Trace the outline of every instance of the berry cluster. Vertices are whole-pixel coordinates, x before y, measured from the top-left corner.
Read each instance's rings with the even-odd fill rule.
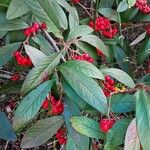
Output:
[[[32,63],[30,58],[26,56],[22,56],[22,53],[21,55],[20,50],[19,52],[18,50],[14,52],[14,56],[18,64],[18,65],[23,66],[32,66]]]
[[[12,81],[16,81],[20,79],[21,78],[19,74],[15,74],[11,76],[10,80]]]
[[[88,55],[90,54],[85,53],[81,55],[74,55],[73,58],[75,60],[85,60],[91,63],[95,62],[94,61],[94,59],[90,56]]]
[[[65,129],[60,128],[57,132],[56,135],[57,140],[58,139],[59,144],[64,145],[62,144],[66,144],[67,140],[66,133]]]
[[[115,120],[113,119],[101,119],[99,122],[99,126],[102,132],[107,133],[109,129],[111,129],[113,126],[115,122]]]
[[[113,79],[112,80],[110,76],[105,76],[104,87],[103,91],[106,97],[109,97],[110,95],[110,93],[115,92],[115,86],[114,88],[115,84],[115,83]]]
[[[40,24],[36,22],[32,24],[33,25],[25,29],[24,30],[24,35],[27,37],[31,36],[32,35],[33,35],[38,32],[40,28],[44,30],[47,29],[46,23],[44,22],[43,22]]]
[[[135,7],[139,9],[142,13],[147,14],[149,14],[150,12],[150,6],[148,4],[148,0],[137,0],[135,4]]]
[[[75,4],[80,2],[80,0],[71,0],[73,4],[74,3]]]
[[[89,26],[94,29],[96,30],[94,31],[100,31],[102,35],[108,38],[112,38],[117,34],[118,30],[116,27],[112,27],[110,20],[104,17],[100,16],[101,17],[96,18],[95,23],[92,21],[89,22]]]
[[[64,105],[61,100],[56,100],[54,96],[50,96],[50,100],[46,98],[43,103],[42,106],[43,109],[48,110],[49,110],[49,107],[53,108],[52,109],[51,113],[54,115],[58,115],[62,113],[64,110]]]

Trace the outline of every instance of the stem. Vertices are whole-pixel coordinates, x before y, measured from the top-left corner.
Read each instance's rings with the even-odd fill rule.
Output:
[[[92,19],[93,17],[89,12],[88,10],[87,12],[87,8],[80,3],[78,3],[85,11]]]
[[[112,95],[111,93],[110,96],[108,106],[108,111],[107,115],[110,120],[110,114],[109,116],[111,109],[111,105],[110,107],[111,103]]]
[[[120,13],[117,11],[118,16],[119,20],[119,29],[120,35],[121,35],[119,39],[121,39],[121,43],[123,44],[123,37],[124,39],[122,32],[121,24],[121,20]],[[116,0],[116,3],[118,7],[118,0]]]
[[[44,33],[48,40],[51,44],[56,52],[60,52],[60,51],[57,45],[56,44],[56,43],[46,30],[43,30]],[[61,58],[63,62],[66,62],[66,60],[62,54]]]

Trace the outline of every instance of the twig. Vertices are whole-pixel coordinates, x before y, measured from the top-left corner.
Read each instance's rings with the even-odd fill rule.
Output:
[[[90,17],[90,18],[94,18],[93,17],[89,12],[88,10],[87,12],[87,8],[80,3],[78,3],[85,11]]]
[[[60,51],[57,45],[56,44],[56,43],[46,30],[43,30],[44,33],[47,38],[47,39],[51,44],[56,52],[60,52]],[[65,60],[64,56],[61,56],[63,62],[66,62],[66,58]]]
[[[9,141],[7,141],[5,146],[4,149],[5,150],[7,150],[7,146],[8,148]]]

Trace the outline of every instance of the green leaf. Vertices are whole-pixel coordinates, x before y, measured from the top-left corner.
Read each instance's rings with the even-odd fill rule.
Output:
[[[137,131],[136,123],[136,119],[133,119],[131,123],[129,125],[126,133],[125,142],[124,150],[140,150],[141,148],[139,139]]]
[[[150,21],[150,15],[148,14],[143,14],[142,12],[138,11],[139,12],[135,15],[137,16],[134,16],[133,21],[142,21],[140,22]],[[138,9],[137,8],[137,10],[138,10]]]
[[[105,149],[107,150],[106,147],[113,147],[114,149],[115,150],[116,150],[116,147],[124,143],[125,136],[127,128],[131,120],[129,119],[120,119],[122,120],[118,120],[108,132],[107,131],[106,140]]]
[[[120,46],[114,45],[113,44],[114,55],[120,68],[127,72],[127,73],[131,73],[129,67],[129,62],[128,58],[129,60],[128,56]]]
[[[4,37],[7,33],[7,31],[1,31],[0,34],[0,39]]]
[[[107,18],[116,22],[119,22],[119,19],[117,11],[114,10],[110,8],[101,8],[97,10],[99,11],[98,12]]]
[[[124,2],[124,0],[120,2],[117,9],[118,12],[122,12],[128,9],[128,4],[126,0]]]
[[[146,74],[146,75],[141,78],[143,79],[139,79],[141,80],[138,82],[143,83],[146,85],[150,85],[150,74]]]
[[[9,7],[9,2],[10,4],[11,0],[7,0],[3,1],[5,0],[0,0],[0,6],[8,8],[6,7]]]
[[[56,1],[48,0],[41,0],[43,1],[38,0],[38,1],[42,7],[43,9],[52,21],[59,29],[62,28],[65,30],[68,28],[68,23],[66,15],[63,10],[60,6]]]
[[[21,91],[22,95],[24,95],[31,91],[33,89],[42,82],[54,71],[56,66],[57,66],[59,62],[61,57],[61,53],[59,52],[60,53],[55,53],[45,59],[39,63],[38,62],[38,66],[34,67],[29,73],[26,78],[23,84]]]
[[[68,3],[68,2],[65,1],[67,0],[54,0],[67,11],[69,12],[69,25],[70,29],[71,29],[76,26],[79,25],[79,18],[78,13],[75,7],[71,7]]]
[[[107,109],[107,100],[102,91],[102,90],[98,84],[92,79],[86,75],[87,74],[82,73],[75,68],[74,68],[65,65],[67,64],[65,62],[63,65],[59,66],[59,70],[60,70],[63,76],[66,80],[67,82],[76,93],[85,101],[90,105],[94,107],[96,109],[103,113],[106,113]]]
[[[49,15],[50,15],[52,14],[48,13],[47,12],[48,7],[47,9],[45,4],[45,6],[43,6],[39,3],[44,1],[32,0],[26,0],[24,1],[26,5],[27,5],[29,9],[34,15],[36,17],[40,20],[46,22],[48,27],[48,31],[51,32],[52,32],[58,37],[62,38],[61,32],[60,31],[51,19]]]
[[[17,49],[18,49],[21,43],[22,42],[16,42],[18,43],[14,43],[6,45],[2,47],[0,47],[0,67],[1,67],[7,63],[13,56],[13,52]]]
[[[81,61],[71,60],[65,63],[65,67],[70,68],[72,68],[76,70],[77,71],[79,71],[89,76],[90,77],[98,79],[100,79],[104,80],[104,76],[98,68],[94,65],[86,61]]]
[[[23,81],[22,83],[22,81],[17,81],[13,82],[11,81],[4,84],[4,85],[0,87],[0,93],[5,94],[15,93],[19,93],[22,86]]]
[[[72,7],[65,1],[67,0],[56,0],[57,4],[58,3],[63,7],[69,12],[73,11],[72,10]]]
[[[139,137],[142,147],[143,150],[145,150],[149,149],[150,145],[149,141],[150,139],[150,135],[149,137],[150,133],[150,96],[147,92],[143,90],[139,90],[136,94],[136,120],[138,133]]]
[[[101,0],[100,2],[99,9],[100,7],[105,8],[111,8],[113,5],[115,1],[116,0],[106,0],[108,1],[104,0]]]
[[[100,139],[104,139],[105,138],[105,134],[101,132],[99,127],[99,123],[92,119],[82,116],[81,117],[77,116],[76,117],[72,117],[71,120],[70,119],[72,125],[74,129],[78,131],[80,133],[92,138]]]
[[[40,44],[40,50],[46,55],[52,55],[50,54],[54,53],[55,50],[54,49],[51,45],[43,36],[38,34],[39,35],[37,35],[33,37],[32,38],[34,42],[36,42],[39,46]]]
[[[24,2],[24,0],[18,0],[20,1],[16,0],[11,0],[9,7],[7,11],[6,19],[7,18],[8,19],[12,19],[20,17],[24,15],[29,12],[29,10],[27,6]]]
[[[137,63],[139,64],[143,63],[146,58],[150,55],[150,51],[149,44],[150,46],[150,41],[149,37],[147,38],[146,38],[144,42],[142,44],[140,48],[137,53]]]
[[[46,119],[40,120],[29,129],[28,130],[24,137],[23,138],[21,142],[21,148],[27,148],[36,147],[40,145],[41,145],[47,141],[51,138],[52,138],[52,137],[63,124],[64,122],[62,117],[60,116],[54,116],[56,117],[51,117]]]
[[[70,121],[70,119],[74,116],[80,115],[81,113],[79,109],[75,103],[71,100],[67,98],[65,98],[65,106],[66,106],[64,110],[64,116],[65,122],[69,135],[72,139],[74,142],[76,149],[78,149],[83,150],[88,149],[89,145],[89,138],[76,132],[72,127]]]
[[[81,109],[79,110],[83,110],[86,106],[88,104],[84,101],[83,100],[70,86],[70,85],[67,84],[66,81],[63,80],[62,84],[64,91],[64,92],[70,100],[73,100],[76,105]]]
[[[135,110],[135,99],[134,95],[126,94],[116,94],[112,96],[111,104],[111,108],[113,112],[118,113],[123,113],[130,112]]]
[[[0,112],[0,140],[1,138],[9,141],[13,141],[17,140],[17,136],[16,136],[14,131],[13,130],[10,122],[4,112]]]
[[[135,5],[136,1],[137,0],[128,0],[128,2],[129,8],[130,8]]]
[[[37,114],[42,105],[42,104],[50,90],[53,84],[53,80],[51,81],[47,81],[38,86],[37,88],[32,91],[27,95],[26,95],[20,103],[15,112],[13,120],[13,126],[15,130],[17,130],[24,126],[29,121]]]
[[[79,41],[75,43],[78,48],[84,52],[89,54],[92,58],[97,59],[97,53],[95,47],[94,47],[87,43],[80,41]]]
[[[135,86],[135,84],[132,78],[125,72],[119,69],[115,68],[105,68],[107,69],[103,69],[101,70],[104,75],[110,75],[111,76],[120,82],[127,86],[131,88],[134,88]]]
[[[108,58],[109,56],[108,49],[107,48],[103,42],[100,38],[94,35],[87,35],[82,37],[78,40],[83,41],[101,50],[105,56],[106,55]]]
[[[93,32],[94,30],[88,26],[86,25],[80,25],[75,27],[70,31],[70,32],[68,36],[68,40],[75,39],[89,34]]]
[[[23,20],[22,22],[22,19],[18,19],[8,20],[6,19],[6,15],[4,13],[0,13],[0,21],[1,19],[0,24],[0,32],[3,31],[7,31],[20,30],[28,27],[27,22],[26,24]]]
[[[69,134],[68,136],[67,134],[67,139],[66,150],[77,150],[76,144],[75,143]]]
[[[69,24],[70,30],[71,30],[77,26],[79,25],[79,18],[77,10],[75,7],[72,7],[72,11],[70,11],[69,16]]]
[[[47,56],[39,50],[29,45],[25,45],[24,43],[24,47],[27,54],[30,58],[34,66],[38,66],[39,63],[43,60],[47,58]]]

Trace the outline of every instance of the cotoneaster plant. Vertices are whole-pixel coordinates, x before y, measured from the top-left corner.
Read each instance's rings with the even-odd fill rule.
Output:
[[[5,45],[0,48],[0,75],[6,79],[6,83],[0,87],[0,93],[18,93],[14,101],[8,103],[6,111],[9,112],[10,121],[4,113],[0,111],[0,138],[10,141],[16,141],[19,136],[24,135],[21,139],[20,148],[35,148],[43,144],[52,145],[53,149],[80,150],[96,150],[98,149],[111,150],[123,149],[128,150],[149,150],[150,128],[150,118],[149,114],[150,110],[150,98],[149,94],[150,90],[150,67],[149,54],[150,38],[149,40],[150,28],[148,22],[150,19],[149,12],[149,3],[145,0],[90,0],[85,7],[85,2],[79,0],[9,0],[5,1],[0,1],[0,37],[5,39]],[[128,37],[125,38],[124,31],[130,36],[129,29],[137,26],[136,22],[140,22],[144,31],[142,34],[130,43]],[[138,79],[135,75],[141,63],[146,64],[142,72],[143,74]],[[131,47],[141,42],[141,47],[134,54]],[[6,71],[6,66],[13,68],[14,72]],[[133,64],[137,66],[133,69]]]

